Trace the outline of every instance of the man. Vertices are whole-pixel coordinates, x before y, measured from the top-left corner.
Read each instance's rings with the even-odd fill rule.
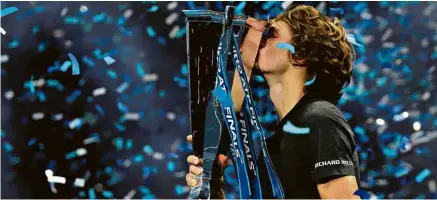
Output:
[[[281,182],[286,198],[360,198],[353,193],[358,189],[359,179],[359,169],[358,158],[351,128],[336,105],[342,94],[342,89],[349,83],[352,72],[352,64],[354,57],[353,49],[347,40],[345,31],[338,21],[321,15],[317,10],[310,6],[300,5],[292,7],[270,22],[268,28],[263,23],[250,18],[247,23],[253,28],[262,30],[266,28],[271,32],[261,41],[258,60],[254,68],[262,73],[269,87],[269,94],[280,120],[275,133],[266,141],[273,164]],[[194,156],[190,156],[186,159],[190,163],[189,172],[186,177],[188,185],[192,187],[198,185],[199,181],[195,177],[202,173],[201,160]],[[263,198],[273,198],[271,193],[269,180],[262,159],[258,159],[259,174],[263,191]],[[237,112],[241,109],[244,95],[239,80],[234,77],[235,84],[232,89],[232,96]],[[278,47],[278,43],[289,43],[295,48],[294,52]],[[221,154],[217,157],[222,166],[226,166],[226,156]],[[250,76],[252,72],[252,66],[244,62],[246,73]],[[189,135],[188,140],[193,140]]]

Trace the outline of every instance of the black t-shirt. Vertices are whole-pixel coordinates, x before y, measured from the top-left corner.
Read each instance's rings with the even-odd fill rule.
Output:
[[[285,198],[320,198],[316,184],[325,183],[339,177],[351,175],[355,176],[359,185],[359,165],[358,156],[355,147],[354,135],[350,127],[344,118],[342,113],[336,106],[331,103],[305,95],[280,122],[274,135],[266,139],[268,149],[272,162],[281,182],[285,194]],[[272,198],[271,185],[265,167],[263,157],[258,157],[258,162],[263,198]]]

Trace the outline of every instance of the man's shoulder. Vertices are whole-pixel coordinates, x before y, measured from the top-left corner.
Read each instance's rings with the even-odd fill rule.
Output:
[[[339,108],[335,105],[327,101],[323,100],[315,100],[307,105],[303,110],[302,117],[303,120],[318,123],[316,122],[321,122],[329,120],[329,121],[334,120],[332,121],[345,122],[347,121],[344,118],[343,114]]]

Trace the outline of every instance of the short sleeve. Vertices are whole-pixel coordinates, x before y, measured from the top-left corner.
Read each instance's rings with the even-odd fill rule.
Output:
[[[312,167],[311,175],[313,180],[318,183],[325,183],[339,177],[351,175],[355,176],[355,169],[353,157],[355,149],[355,143],[353,139],[353,134],[348,124],[342,117],[339,112],[328,112],[318,113],[312,116],[312,126],[309,139],[310,144],[309,145],[310,150],[309,153],[309,160]]]

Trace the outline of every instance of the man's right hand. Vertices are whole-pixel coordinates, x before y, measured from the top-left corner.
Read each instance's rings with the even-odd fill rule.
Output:
[[[200,177],[203,171],[202,166],[203,160],[199,158],[194,155],[191,155],[187,157],[187,161],[189,164],[189,173],[187,173],[186,177],[186,181],[189,187],[195,187],[199,186],[200,181]],[[227,158],[228,157],[223,154],[219,154],[218,156],[218,160],[222,169],[221,171],[225,171],[223,170],[228,164]],[[187,139],[191,144],[192,142],[192,135],[188,135]]]

